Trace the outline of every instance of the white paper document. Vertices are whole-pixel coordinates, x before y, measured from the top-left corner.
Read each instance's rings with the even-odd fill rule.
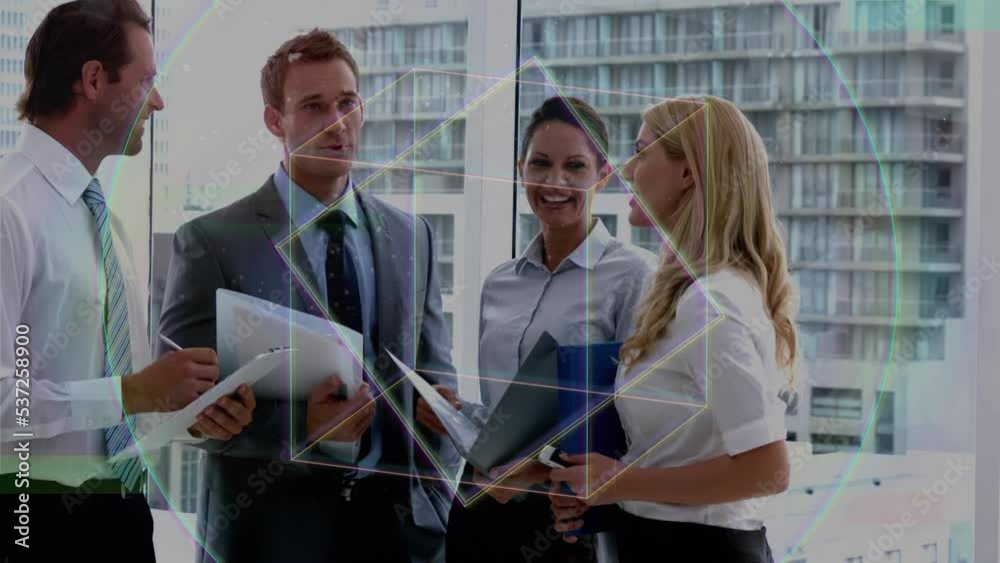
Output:
[[[339,377],[348,396],[353,396],[363,380],[363,336],[356,331],[327,319],[291,309],[263,299],[219,288],[217,292],[217,346],[221,374],[229,373],[259,354],[278,347],[290,347],[299,350],[287,365],[280,366],[278,376],[263,379],[254,386],[255,396],[264,399],[306,401],[315,386],[334,375]]]
[[[108,461],[113,463],[121,459],[138,456],[142,452],[152,451],[166,445],[177,437],[188,436],[187,429],[196,423],[198,414],[221,397],[234,393],[241,384],[252,386],[263,378],[278,371],[279,366],[286,363],[297,352],[288,348],[259,355],[238,370],[219,382],[208,391],[179,411],[162,415],[164,418],[150,431]]]
[[[425,400],[438,418],[460,452],[464,457],[471,450],[478,437],[480,430],[477,425],[453,406],[429,383],[415,371],[407,366],[387,350],[386,352],[413,385],[417,391]]]

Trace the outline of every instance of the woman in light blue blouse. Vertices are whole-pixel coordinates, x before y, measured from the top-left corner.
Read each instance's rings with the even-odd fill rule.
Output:
[[[616,240],[601,221],[591,217],[590,207],[595,194],[606,186],[612,170],[606,158],[609,143],[606,126],[593,108],[576,98],[553,97],[545,101],[533,114],[525,132],[517,165],[529,204],[541,224],[541,231],[519,257],[496,268],[484,282],[481,304],[479,371],[483,406],[489,409],[498,403],[515,373],[544,331],[550,333],[560,345],[621,341],[632,331],[632,311],[641,296],[645,277],[656,268],[656,255]],[[504,562],[530,560],[536,562],[562,562],[593,561],[594,555],[588,541],[572,545],[556,540],[548,500],[544,494],[519,493],[509,488],[489,488],[492,499],[483,499],[467,508],[456,503],[450,517],[446,554],[448,562]],[[536,462],[502,485],[524,487],[547,480],[548,469]],[[428,420],[429,409],[421,408],[418,418],[434,428],[436,420]]]

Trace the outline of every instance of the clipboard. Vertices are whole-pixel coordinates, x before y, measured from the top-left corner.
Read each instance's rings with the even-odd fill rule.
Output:
[[[274,373],[281,364],[287,363],[295,350],[291,349],[282,349],[259,355],[235,372],[220,381],[209,390],[177,412],[165,414],[166,418],[149,433],[135,441],[128,447],[109,459],[109,463],[114,463],[124,459],[138,456],[143,452],[159,449],[180,436],[187,436],[187,429],[195,424],[198,414],[221,397],[234,393],[241,384],[252,385],[268,375]]]
[[[356,331],[327,319],[285,307],[263,299],[225,289],[218,289],[216,293],[217,322],[216,326],[220,373],[223,377],[250,361],[256,356],[278,346],[286,346],[299,350],[281,372],[281,376],[264,379],[254,387],[255,395],[261,399],[307,401],[313,388],[335,374],[341,378],[347,396],[353,396],[363,381],[363,365],[356,355],[363,357],[363,336]]]

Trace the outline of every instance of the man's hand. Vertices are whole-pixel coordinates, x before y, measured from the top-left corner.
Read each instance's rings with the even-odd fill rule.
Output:
[[[433,432],[440,435],[446,435],[447,432],[436,415],[424,399],[420,397],[417,402],[416,418],[419,423]],[[457,398],[454,391],[447,387],[442,385],[438,385],[434,387],[456,410],[460,410],[461,404]]]
[[[170,352],[138,373],[122,377],[121,383],[123,410],[128,414],[151,412],[170,412],[183,408],[213,387],[218,377],[217,356],[214,350],[207,348],[189,348],[183,350]]]
[[[546,482],[550,471],[543,463],[533,460],[526,463],[514,472],[504,477],[502,481],[496,480],[504,475],[515,464],[510,464],[490,470],[491,480],[483,476],[476,470],[474,474],[474,480],[478,485],[487,488],[487,493],[495,500],[501,504],[505,504],[523,491],[518,489],[526,489],[532,485]]]
[[[363,382],[354,395],[346,400],[339,398],[342,384],[338,376],[334,376],[314,388],[307,403],[307,415],[306,419],[307,435],[312,439],[321,439],[325,441],[354,442],[362,436],[369,426],[374,416],[375,406],[368,384]]]
[[[583,527],[582,515],[591,507],[578,498],[565,495],[561,490],[560,483],[552,483],[549,494],[550,504],[555,520],[554,529],[558,532],[563,533],[563,540],[570,544],[578,541],[577,536],[566,534]]]
[[[212,405],[204,409],[198,416],[198,422],[189,429],[189,433],[196,438],[210,438],[220,440],[228,440],[237,435],[251,422],[256,403],[252,390],[245,384],[239,386],[234,395],[222,397]]]

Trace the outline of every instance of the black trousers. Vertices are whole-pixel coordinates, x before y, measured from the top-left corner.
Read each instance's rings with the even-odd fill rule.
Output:
[[[544,494],[530,493],[522,501],[512,500],[504,505],[486,496],[465,508],[457,498],[450,512],[445,551],[447,563],[592,563],[595,559],[591,538],[584,537],[574,544],[565,543],[554,529],[554,522],[548,497]]]
[[[693,523],[670,522],[642,518],[624,513],[617,530],[617,539],[619,563],[649,563],[653,562],[686,563],[774,563],[766,537],[766,530],[744,531]]]
[[[0,512],[5,520],[1,527],[0,561],[16,563],[92,561],[104,563],[155,563],[153,540],[153,520],[146,498],[140,494],[128,494],[123,497],[121,492],[95,492],[67,489],[62,492],[30,492],[27,503],[22,503],[19,493],[5,487],[0,495]],[[27,504],[28,524],[27,550],[13,542],[24,537],[14,527],[20,525],[15,510],[24,511],[22,504]],[[50,490],[60,488],[58,484],[32,480],[32,487],[40,486]]]
[[[255,493],[243,509],[235,505],[237,495],[230,491],[223,497],[209,489],[203,499],[206,503],[199,511],[198,536],[210,546],[208,551],[199,547],[196,561],[203,563],[276,563],[280,562],[393,563],[410,563],[409,549],[413,544],[420,545],[419,538],[406,536],[413,531],[409,497],[408,480],[390,476],[374,475],[358,480],[348,500],[342,495],[333,475],[328,482],[314,479],[309,483],[287,479],[288,475],[283,475],[284,480],[276,480],[261,493]],[[239,487],[247,486],[244,480],[230,484]]]

